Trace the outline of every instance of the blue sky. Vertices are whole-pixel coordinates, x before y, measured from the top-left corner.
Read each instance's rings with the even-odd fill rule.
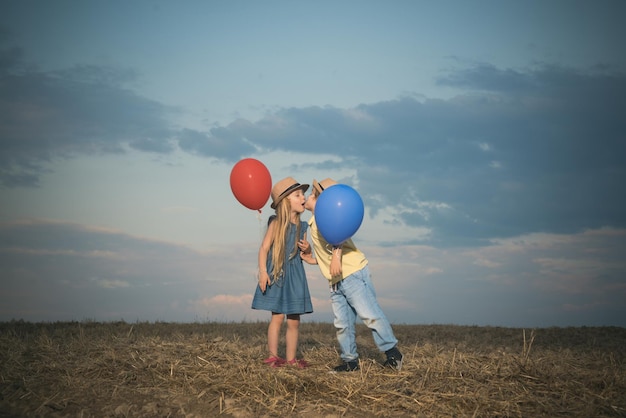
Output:
[[[9,1],[0,4],[0,320],[242,321],[267,319],[268,313],[249,309],[255,285],[256,256],[270,208],[268,203],[260,215],[240,205],[229,188],[231,167],[242,158],[253,157],[267,165],[274,181],[290,175],[304,183],[330,176],[357,189],[365,202],[366,216],[354,240],[368,257],[380,304],[393,323],[426,324],[436,323],[526,327],[600,325],[626,326],[626,163],[626,54],[624,50],[626,7],[623,1],[448,1],[236,2],[216,1],[51,1]],[[307,321],[331,321],[327,285],[315,266],[306,266],[315,312],[302,318]]]

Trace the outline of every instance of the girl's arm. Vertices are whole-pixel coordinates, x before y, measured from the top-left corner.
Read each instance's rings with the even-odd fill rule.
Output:
[[[301,252],[306,253],[304,254],[309,254],[313,251],[311,251],[311,247],[307,239],[306,232],[303,235],[303,239],[299,240],[298,242],[298,246]]]
[[[313,255],[313,251],[311,251],[311,244],[307,241],[306,236],[306,231],[303,237],[298,243],[298,248],[300,248],[300,258],[309,264],[317,264],[317,259]]]
[[[317,260],[313,256],[310,244],[309,243],[306,238],[306,231],[303,236],[303,239],[298,242],[298,246],[300,250],[300,255],[303,261],[309,264],[317,264]]]
[[[273,231],[275,222],[271,222],[268,227],[260,247],[258,255],[259,281],[259,285],[262,292],[264,293],[270,280],[267,270],[267,257],[272,243]]]

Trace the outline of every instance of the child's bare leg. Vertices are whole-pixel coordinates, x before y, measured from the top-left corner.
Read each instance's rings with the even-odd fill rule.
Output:
[[[281,314],[272,312],[272,316],[268,328],[268,349],[271,357],[278,357],[278,347],[280,336],[280,331],[282,324],[284,320],[284,314]]]
[[[289,361],[296,359],[297,352],[299,333],[300,315],[287,315],[286,345],[286,360]]]

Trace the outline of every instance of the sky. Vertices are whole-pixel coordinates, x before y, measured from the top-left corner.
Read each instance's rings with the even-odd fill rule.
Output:
[[[6,0],[0,3],[0,321],[267,321],[270,313],[250,309],[256,282],[257,254],[271,209],[269,203],[258,213],[237,202],[228,183],[232,167],[243,158],[256,158],[267,167],[274,182],[290,175],[303,184],[329,177],[355,188],[363,200],[366,214],[353,240],[367,256],[379,303],[393,324],[446,324],[517,327],[626,326],[626,49],[626,4],[622,1],[340,1],[67,1]],[[304,322],[332,322],[328,285],[315,266],[305,265],[315,313],[301,317]]]

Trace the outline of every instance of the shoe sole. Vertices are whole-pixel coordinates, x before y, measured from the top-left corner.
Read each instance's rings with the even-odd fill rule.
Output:
[[[403,359],[397,360],[398,359],[394,359],[396,363],[396,365],[395,366],[391,364],[386,361],[383,365],[384,368],[388,368],[393,369],[399,371],[402,369],[403,363]]]

